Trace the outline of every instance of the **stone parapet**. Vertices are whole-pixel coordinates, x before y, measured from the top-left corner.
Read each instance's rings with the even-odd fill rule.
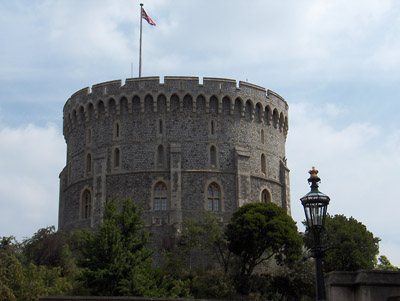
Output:
[[[132,113],[132,108],[135,96],[139,102],[140,109],[138,113],[144,113],[145,100],[151,102],[150,106],[153,113],[158,113],[159,97],[165,97],[167,113],[171,111],[171,97],[178,97],[179,112],[183,112],[184,100],[190,98],[190,105],[193,112],[197,112],[197,98],[201,96],[205,98],[206,113],[210,113],[210,101],[212,97],[217,101],[217,113],[222,115],[223,102],[227,102],[228,114],[232,115],[237,105],[242,117],[248,115],[253,119],[259,120],[280,130],[286,136],[288,128],[288,120],[287,116],[288,104],[281,96],[274,92],[250,83],[240,81],[238,87],[235,80],[214,78],[203,78],[203,84],[199,84],[199,77],[165,77],[164,83],[160,83],[159,77],[129,78],[123,86],[121,80],[117,80],[101,83],[79,90],[70,97],[64,107],[64,134],[67,135],[78,124],[89,122],[91,115],[98,119],[104,106],[105,117],[109,116],[111,106],[115,106],[115,114],[120,115],[122,102],[126,101],[129,113]]]
[[[336,271],[328,273],[325,277],[327,300],[334,301],[338,300],[343,301],[377,301],[396,300],[400,299],[400,272],[392,271],[363,270],[352,272],[340,272]]]

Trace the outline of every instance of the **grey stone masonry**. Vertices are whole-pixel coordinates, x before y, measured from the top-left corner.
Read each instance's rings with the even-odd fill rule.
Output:
[[[326,295],[328,301],[334,301],[338,300],[345,301],[393,301],[400,300],[400,272],[396,271],[364,270],[357,271],[336,271],[328,273],[325,277]]]
[[[162,84],[159,77],[127,78],[124,85],[118,80],[97,84],[74,93],[65,103],[63,130],[67,146],[67,163],[60,176],[59,229],[67,231],[77,228],[98,226],[102,220],[103,203],[111,197],[130,198],[143,207],[145,223],[154,234],[154,239],[163,240],[169,233],[164,229],[174,229],[179,233],[179,226],[185,218],[201,216],[207,210],[214,210],[221,222],[226,223],[237,208],[245,203],[266,201],[278,204],[290,215],[289,170],[286,165],[285,146],[288,129],[288,104],[281,96],[269,90],[246,82],[216,78],[204,78],[201,84],[198,77],[165,77]]]

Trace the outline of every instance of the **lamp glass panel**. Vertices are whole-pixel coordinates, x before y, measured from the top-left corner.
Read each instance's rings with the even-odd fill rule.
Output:
[[[306,204],[304,208],[306,216],[307,222],[308,227],[313,228],[311,227],[317,226],[322,227],[324,222],[325,217],[327,204],[320,202],[316,202],[318,203],[310,203]]]
[[[309,209],[311,209],[308,206],[304,206],[305,216],[306,214],[306,220],[308,228],[311,228],[312,226],[310,211]]]

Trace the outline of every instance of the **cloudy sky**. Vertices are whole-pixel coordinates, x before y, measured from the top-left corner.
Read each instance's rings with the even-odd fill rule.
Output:
[[[309,168],[316,166],[322,179],[320,190],[332,197],[328,212],[354,217],[381,239],[380,250],[396,265],[400,266],[399,176],[400,164],[400,88],[400,1],[348,0],[226,1],[210,0],[186,1],[146,0],[144,7],[151,18],[158,24],[155,28],[143,22],[143,76],[174,76],[222,77],[245,81],[273,90],[283,96],[289,104],[289,133],[287,141],[287,154],[291,177],[292,217],[300,224],[305,217],[299,199],[309,191],[307,181]],[[62,110],[65,102],[77,90],[100,82],[131,77],[131,63],[135,78],[138,74],[139,25],[139,1],[131,0],[108,1],[104,0],[0,0],[0,236],[15,235],[19,240],[30,236],[41,227],[57,225],[59,184],[57,178],[65,163],[66,147],[62,133]]]

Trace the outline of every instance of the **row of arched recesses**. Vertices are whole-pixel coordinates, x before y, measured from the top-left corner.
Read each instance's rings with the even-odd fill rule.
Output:
[[[160,168],[165,167],[166,159],[166,153],[164,145],[162,144],[157,146],[156,161],[156,166]],[[122,160],[121,151],[119,147],[114,147],[112,151],[111,160],[111,167],[114,169],[119,169]],[[217,153],[217,149],[215,145],[210,145],[208,149],[209,149],[209,167],[216,168],[218,164]],[[92,172],[93,166],[93,161],[91,152],[87,152],[85,160],[85,172],[86,176],[90,176]],[[70,183],[72,169],[71,171],[71,162],[69,162],[68,167],[68,183]]]
[[[112,157],[111,164],[113,169],[117,169],[120,167],[121,163],[121,152],[119,148],[120,147],[114,147],[112,151]],[[92,172],[93,166],[93,162],[92,155],[89,151],[86,155],[85,162],[85,174],[86,176],[90,176]],[[68,166],[69,166],[68,171],[68,183],[72,182],[71,181],[71,170],[70,165],[71,167],[71,161]]]
[[[217,147],[213,144],[208,146],[208,164],[210,168],[216,168],[218,165]],[[157,145],[156,162],[156,167],[165,167],[164,164],[166,161],[166,154],[164,144]],[[121,160],[121,153],[120,148],[117,146],[113,148],[111,160],[112,168],[119,168]],[[90,152],[86,153],[85,170],[86,175],[90,175],[92,171],[92,156]],[[267,175],[267,169],[266,158],[265,154],[261,154],[261,172],[265,175]],[[120,126],[119,122],[114,122],[114,139],[120,138]],[[91,144],[92,136],[92,132],[91,128],[87,128],[87,134],[86,141],[89,146]],[[210,120],[210,135],[213,136],[215,135],[215,120]],[[264,144],[265,142],[265,136],[264,131],[262,128],[260,132],[261,143]],[[162,120],[159,120],[159,133],[162,134],[163,130],[163,124]]]
[[[153,186],[151,206],[153,212],[162,212],[169,211],[171,208],[168,186],[166,182],[160,180]],[[210,183],[206,184],[206,191],[204,208],[209,211],[218,212],[222,211],[222,192],[221,185],[215,181],[211,181]]]
[[[157,212],[162,212],[169,211],[171,207],[170,202],[167,184],[163,181],[159,181],[153,186],[151,205],[152,211]],[[222,191],[221,186],[217,183],[213,181],[207,185],[207,194],[205,198],[206,202],[205,206],[207,210],[214,212],[220,212],[222,209]],[[80,214],[81,219],[87,219],[92,217],[93,202],[92,193],[90,189],[86,187],[83,191],[81,195]],[[261,192],[261,197],[260,202],[269,203],[272,201],[271,194],[268,189],[264,188]]]
[[[68,127],[72,127],[78,124],[104,116],[127,114],[138,114],[148,112],[157,112],[161,113],[172,112],[183,112],[185,111],[203,113],[212,113],[226,115],[235,115],[261,123],[263,122],[267,125],[271,125],[286,133],[288,129],[288,119],[283,112],[279,112],[279,110],[268,105],[264,105],[260,100],[256,102],[251,99],[244,100],[240,96],[233,99],[228,96],[220,98],[214,95],[208,98],[203,95],[199,95],[195,98],[188,94],[181,98],[176,94],[173,94],[168,98],[163,94],[158,95],[155,102],[152,95],[148,94],[143,99],[136,95],[132,97],[123,96],[118,99],[110,98],[107,100],[99,99],[95,101],[89,100],[85,106],[82,104],[72,109],[69,113],[64,115],[64,126]]]
[[[112,167],[117,170],[121,164],[121,152],[119,147],[115,147],[112,152]],[[164,167],[165,159],[166,154],[165,153],[164,147],[162,144],[157,147],[157,151],[156,162],[157,167]],[[215,145],[211,145],[209,148],[209,165],[212,169],[217,167],[217,150]],[[93,162],[91,153],[87,153],[86,156],[85,171],[86,175],[90,175],[92,171],[92,166]],[[260,167],[262,174],[267,175],[267,169],[266,158],[265,154],[261,154],[261,158]],[[70,172],[70,166],[68,171]]]
[[[116,121],[114,122],[113,131],[113,140],[117,140],[121,138],[122,138],[120,121]],[[164,121],[161,117],[157,122],[156,125],[157,129],[157,137],[163,137],[165,133],[165,128]],[[213,119],[209,121],[209,137],[216,137],[216,135],[217,125],[216,127],[217,121]],[[92,144],[92,138],[93,134],[92,127],[88,127],[86,130],[86,145],[89,146]],[[262,144],[265,144],[265,134],[264,129],[261,129],[260,133],[261,141]]]

